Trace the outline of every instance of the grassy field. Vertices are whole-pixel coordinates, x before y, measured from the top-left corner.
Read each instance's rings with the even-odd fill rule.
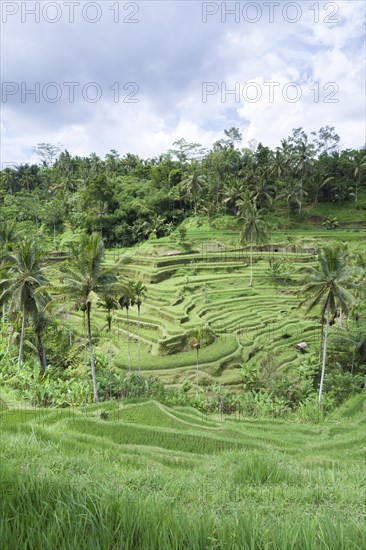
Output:
[[[2,400],[1,425],[1,466],[0,473],[1,545],[3,549],[51,550],[88,549],[108,550],[137,549],[247,549],[358,550],[366,547],[365,508],[365,403],[360,396],[348,402],[336,415],[317,425],[286,422],[204,416],[194,409],[181,407],[169,408],[153,401],[135,403],[113,402],[85,408],[51,410],[26,408]]]

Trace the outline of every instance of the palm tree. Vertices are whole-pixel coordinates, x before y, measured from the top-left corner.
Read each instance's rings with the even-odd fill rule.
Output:
[[[253,287],[253,240],[257,244],[264,241],[266,239],[268,232],[268,227],[264,219],[264,209],[258,210],[255,204],[249,203],[241,214],[241,218],[243,222],[243,227],[240,236],[240,241],[242,245],[248,242],[250,243],[250,287]]]
[[[313,145],[308,143],[306,139],[302,139],[298,144],[294,152],[294,156],[295,168],[297,172],[300,172],[300,186],[299,209],[299,214],[301,214],[303,197],[304,185],[304,179],[306,171],[314,164],[313,158],[315,153]]]
[[[150,219],[141,223],[141,232],[143,232],[146,237],[151,238],[157,238],[159,233],[161,233],[165,223],[166,219],[162,217],[155,213],[150,214]]]
[[[126,309],[127,332],[128,342],[128,366],[129,374],[131,371],[131,356],[130,341],[129,318],[129,308],[135,304],[135,299],[132,288],[133,287],[129,286],[126,294],[122,295],[118,300],[121,307],[122,308]]]
[[[245,189],[242,193],[240,197],[236,202],[236,210],[237,216],[242,217],[244,212],[252,205],[252,193],[247,189]]]
[[[185,186],[181,184],[183,183],[181,181],[170,189],[168,193],[171,198],[172,198],[174,202],[178,202],[179,204],[179,208],[182,209],[182,206],[184,201],[186,197],[186,193]]]
[[[277,147],[275,152],[271,152],[271,156],[270,160],[271,164],[269,172],[270,175],[274,174],[276,179],[280,179],[286,172],[288,166],[286,160],[283,150],[281,148]]]
[[[196,337],[192,337],[190,341],[190,346],[191,348],[196,350],[196,384],[198,388],[199,382],[199,352],[201,345],[200,340]]]
[[[196,164],[193,167],[192,172],[185,177],[181,182],[182,188],[187,190],[192,196],[194,205],[194,213],[197,214],[197,194],[200,189],[202,185],[206,183],[206,179],[205,176],[199,174],[198,168]]]
[[[331,318],[335,316],[337,308],[341,308],[345,314],[355,302],[354,296],[348,291],[355,286],[352,277],[356,274],[357,270],[348,266],[348,254],[343,245],[326,245],[318,254],[318,264],[316,267],[310,266],[299,270],[305,274],[304,281],[304,285],[300,292],[304,297],[300,305],[305,304],[307,313],[317,306],[321,307],[321,347],[323,344],[321,378],[320,383],[318,401],[319,405],[321,404],[322,392],[326,362],[327,342]],[[324,323],[325,325],[325,335],[324,332]]]
[[[244,191],[244,185],[242,181],[238,179],[234,179],[234,180],[224,186],[222,190],[221,195],[224,197],[223,202],[225,205],[225,209],[228,202],[231,207],[234,215],[238,214],[237,213],[237,203],[241,198],[241,196]]]
[[[106,317],[107,323],[107,330],[109,333],[111,332],[113,316],[113,310],[118,309],[117,293],[117,288],[109,290],[106,290],[106,293],[103,295],[103,299],[101,305],[106,311],[107,315]]]
[[[252,193],[253,198],[258,205],[261,210],[266,202],[271,203],[276,192],[276,187],[268,182],[263,176],[258,178],[254,178],[254,182],[249,185],[248,188]]]
[[[138,312],[138,374],[140,375],[141,370],[140,351],[140,315],[142,300],[145,297],[147,290],[146,286],[141,281],[137,281],[132,284],[132,290],[134,297],[134,301],[137,306]]]
[[[297,206],[300,214],[301,202],[301,196],[308,193],[301,189],[301,185],[298,181],[292,180],[288,180],[280,193],[277,197],[278,201],[284,199],[288,206],[288,218],[290,221],[290,214]]]
[[[17,311],[21,312],[22,323],[20,336],[18,360],[18,368],[22,366],[24,343],[26,326],[29,316],[35,317],[49,299],[46,289],[48,282],[44,275],[45,268],[44,263],[44,253],[34,241],[23,241],[18,246],[14,253],[8,255],[3,268],[4,277],[1,275],[0,284],[0,304],[9,300],[10,304],[10,313]]]
[[[18,235],[15,229],[15,221],[8,222],[10,221],[5,221],[0,223],[0,254],[8,251],[12,249],[13,245],[18,239]],[[1,262],[1,257],[0,260]]]
[[[353,152],[349,159],[349,163],[351,164],[353,171],[353,176],[355,180],[355,202],[359,201],[358,200],[358,191],[360,187],[361,181],[361,172],[366,169],[366,153],[365,149],[361,149],[361,150]]]
[[[49,318],[47,315],[44,307],[41,307],[34,312],[31,319],[31,324],[36,337],[36,345],[38,357],[41,369],[41,374],[45,373],[47,366],[47,361],[46,352],[43,343],[43,334],[49,323]]]
[[[65,292],[73,299],[81,310],[86,312],[89,348],[93,386],[94,402],[99,402],[95,369],[95,364],[92,335],[91,330],[91,319],[92,305],[97,303],[100,297],[111,291],[111,288],[118,287],[118,280],[115,274],[111,270],[107,270],[103,265],[104,247],[103,241],[99,233],[93,233],[91,236],[84,235],[81,240],[78,253],[74,255],[69,264],[64,270]]]

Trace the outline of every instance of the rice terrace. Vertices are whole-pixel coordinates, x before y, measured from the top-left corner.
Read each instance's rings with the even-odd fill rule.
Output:
[[[203,154],[199,145],[179,140],[167,154],[146,161],[133,154],[80,157],[43,142],[35,148],[41,163],[2,169],[0,192],[0,292],[1,314],[0,372],[1,467],[0,472],[1,546],[4,550],[126,550],[140,549],[358,550],[366,547],[365,498],[366,407],[365,394],[366,356],[365,283],[366,148],[340,151],[334,128],[326,127],[310,139],[300,127],[274,151],[260,143],[251,148],[239,147],[241,135],[237,128],[225,130],[223,139]]]

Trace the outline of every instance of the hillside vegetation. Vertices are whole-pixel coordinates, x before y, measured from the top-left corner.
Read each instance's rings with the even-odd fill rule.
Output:
[[[330,549],[357,550],[366,546],[364,507],[365,491],[364,402],[360,396],[353,399],[324,424],[314,425],[276,421],[225,419],[212,415],[208,417],[189,407],[166,407],[154,401],[124,404],[113,403],[85,408],[56,410],[19,408],[13,403],[1,413],[1,522],[2,546],[6,548],[51,549],[87,548],[110,549],[160,548],[193,549]]]
[[[103,160],[93,154],[81,159],[48,143],[35,147],[41,163],[3,169],[0,174],[0,295],[1,317],[0,364],[0,539],[3,550],[136,550],[358,550],[366,547],[365,510],[365,392],[366,358],[365,256],[366,166],[365,148],[341,152],[335,129],[328,126],[309,136],[299,127],[274,150],[256,142],[240,148],[241,132],[233,127],[209,151],[182,139],[160,158],[142,159],[129,153],[122,157],[113,149]]]

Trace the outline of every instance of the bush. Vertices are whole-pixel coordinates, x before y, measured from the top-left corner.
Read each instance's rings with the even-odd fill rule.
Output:
[[[338,406],[354,394],[362,392],[365,380],[361,374],[354,375],[349,372],[344,372],[338,364],[337,371],[326,374],[324,380],[324,390],[333,402],[335,406]]]

